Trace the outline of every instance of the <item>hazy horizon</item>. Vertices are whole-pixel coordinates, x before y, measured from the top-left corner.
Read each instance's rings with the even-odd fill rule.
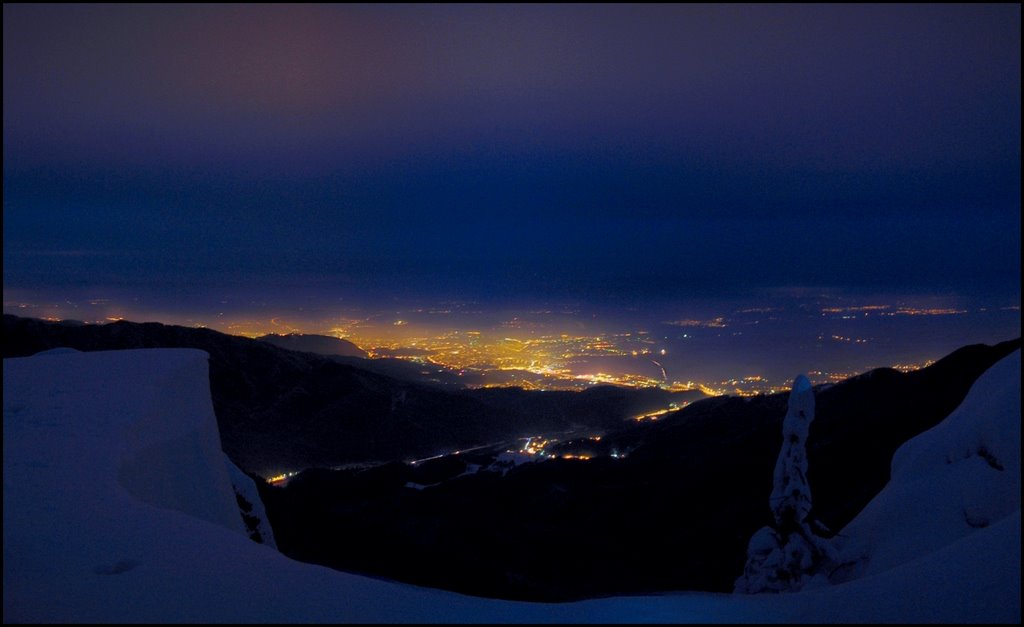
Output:
[[[596,333],[631,332],[674,319],[708,320],[745,309],[792,308],[791,330],[740,336],[687,363],[732,361],[737,369],[856,368],[935,356],[963,344],[1019,336],[1020,292],[1020,5],[44,5],[6,4],[4,8],[4,310],[50,317],[147,319],[231,330],[274,330],[273,319],[309,333],[345,327],[338,322],[473,302],[483,313],[452,326],[488,328],[536,309],[567,307],[574,311],[570,326]],[[799,309],[880,305],[971,312],[921,318],[858,330],[851,321],[797,322]],[[854,337],[857,332],[870,340],[855,347],[766,366],[820,336]],[[415,323],[433,335],[438,316]]]

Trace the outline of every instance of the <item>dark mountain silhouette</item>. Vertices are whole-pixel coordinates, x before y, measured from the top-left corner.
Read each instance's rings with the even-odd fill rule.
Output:
[[[701,391],[671,392],[657,388],[627,388],[609,385],[598,385],[579,392],[569,391],[548,391],[540,393],[516,387],[479,388],[465,391],[465,395],[482,402],[489,407],[511,411],[518,415],[534,416],[535,435],[565,430],[565,425],[595,427],[602,430],[623,428],[624,419],[645,413],[647,408],[666,408],[671,403],[683,404],[706,397]]]
[[[312,353],[320,355],[354,357],[367,359],[369,355],[355,344],[347,340],[328,336],[309,334],[270,334],[255,338],[261,341],[269,343],[279,347],[295,351]]]
[[[719,397],[698,401],[655,422],[633,423],[589,443],[591,453],[626,452],[626,458],[560,459],[522,465],[508,472],[469,472],[494,462],[493,455],[465,454],[414,467],[399,464],[363,471],[317,471],[300,474],[286,488],[261,487],[280,549],[297,559],[485,596],[552,601],[683,589],[728,592],[742,570],[751,533],[772,521],[768,501],[786,407],[785,394],[747,398]],[[995,362],[1021,347],[1020,339],[992,346],[978,345],[961,348],[928,368],[906,374],[883,368],[816,391],[816,418],[810,429],[808,478],[814,498],[813,517],[835,531],[846,525],[888,481],[893,453],[903,442],[941,422],[963,400],[974,381]],[[564,443],[568,451],[579,450],[581,439]],[[407,482],[433,487],[409,489]]]
[[[357,461],[400,459],[426,455],[490,441],[495,436],[511,437],[511,421],[473,400],[336,363],[331,358],[286,350],[264,342],[222,334],[211,330],[147,323],[118,322],[105,325],[67,326],[4,315],[4,357],[21,356],[62,345],[84,351],[138,348],[175,347],[197,348],[209,352],[211,390],[224,450],[242,469],[267,475],[280,471],[317,466],[332,466]]]
[[[334,361],[393,378],[448,388],[462,388],[468,385],[482,384],[482,379],[478,374],[467,373],[461,374],[457,371],[432,364],[428,365],[412,362],[401,359],[388,357],[369,359],[363,359],[355,357],[331,356]]]
[[[3,357],[18,357],[61,346],[84,351],[163,347],[200,349],[209,353],[211,390],[224,450],[244,470],[267,476],[282,471],[335,466],[356,462],[414,459],[552,430],[561,431],[618,425],[631,415],[664,407],[662,395],[626,390],[612,394],[618,399],[603,412],[595,411],[591,396],[581,395],[582,409],[567,408],[567,395],[536,392],[511,393],[510,400],[502,401],[502,394],[443,389],[381,374],[352,364],[396,372],[394,364],[350,357],[324,356],[287,350],[262,341],[227,335],[208,329],[123,321],[102,325],[56,323],[4,315]]]
[[[462,388],[468,385],[482,383],[479,375],[460,373],[453,370],[432,364],[426,365],[391,357],[381,357],[370,359],[369,354],[350,341],[333,337],[313,334],[291,334],[285,335],[271,334],[255,338],[282,348],[299,352],[306,352],[329,357],[336,362],[397,379],[431,385]],[[425,355],[431,352],[414,349],[396,349],[389,354]]]

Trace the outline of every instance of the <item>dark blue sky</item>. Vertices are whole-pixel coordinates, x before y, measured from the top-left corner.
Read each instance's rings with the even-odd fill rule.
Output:
[[[297,286],[349,296],[415,293],[427,297],[525,298],[557,296],[627,300],[659,293],[716,295],[796,285],[923,292],[985,292],[1020,299],[1020,6],[265,6],[4,6],[4,286],[58,294],[62,288],[155,287],[192,295],[241,285],[271,291]]]

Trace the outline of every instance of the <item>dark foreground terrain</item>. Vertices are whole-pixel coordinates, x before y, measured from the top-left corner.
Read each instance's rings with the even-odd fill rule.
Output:
[[[677,590],[730,591],[743,566],[750,534],[770,521],[768,502],[787,398],[780,394],[746,399],[726,397],[705,399],[654,422],[635,423],[590,441],[591,459],[549,459],[508,469],[494,463],[494,453],[450,456],[415,466],[395,463],[363,471],[310,470],[301,474],[284,487],[261,486],[280,549],[290,556],[339,568],[484,596],[555,601],[610,595]],[[964,398],[971,385],[988,367],[1020,346],[1020,339],[993,346],[966,346],[925,369],[908,373],[880,368],[836,385],[816,388],[817,415],[809,439],[809,476],[817,519],[828,529],[841,530],[888,481],[892,456],[901,443],[942,421]],[[567,448],[581,453],[579,440]]]

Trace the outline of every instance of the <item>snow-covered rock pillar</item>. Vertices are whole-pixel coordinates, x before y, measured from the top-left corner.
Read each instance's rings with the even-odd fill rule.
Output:
[[[748,560],[743,574],[735,583],[736,592],[747,593],[797,591],[810,576],[811,571],[824,557],[827,547],[811,532],[808,519],[812,506],[811,493],[807,477],[807,460],[806,445],[810,425],[814,418],[814,396],[812,386],[806,376],[800,374],[794,381],[789,399],[788,411],[783,423],[783,442],[774,472],[773,489],[769,501],[776,526],[762,528],[752,536],[748,549]]]
[[[809,427],[814,418],[814,396],[812,387],[806,376],[800,374],[794,381],[789,399],[788,411],[783,423],[783,442],[774,472],[773,489],[770,498],[770,505],[779,531],[788,529],[806,519],[811,509],[811,491],[806,478],[807,470],[806,442],[809,434]]]

